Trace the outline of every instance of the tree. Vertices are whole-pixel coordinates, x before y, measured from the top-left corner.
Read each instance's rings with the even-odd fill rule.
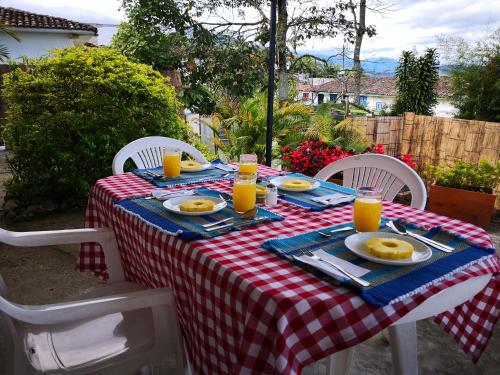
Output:
[[[494,32],[475,43],[466,42],[462,37],[438,37],[439,46],[445,56],[450,68],[451,76],[452,104],[456,106],[459,110],[457,117],[468,119],[472,119],[488,121],[500,121],[500,27]]]
[[[393,114],[401,114],[405,112],[412,112],[422,115],[433,115],[433,108],[437,103],[437,95],[436,88],[439,78],[439,63],[436,50],[428,48],[423,56],[417,57],[414,52],[407,51],[403,51],[402,56],[396,69],[396,76],[397,80],[396,85],[398,92],[395,103],[392,110]]]
[[[293,52],[307,40],[316,37],[331,37],[340,32],[353,37],[353,26],[343,13],[348,10],[348,3],[339,2],[329,6],[319,0],[277,0],[277,59],[278,93],[281,102],[288,100],[289,81],[288,77],[289,71],[288,61]],[[268,42],[269,33],[268,0],[205,0],[207,9],[213,17],[223,12],[219,10],[223,7],[229,7],[235,9],[239,17],[244,19],[245,11],[252,8],[257,15],[256,21],[233,21],[220,17],[218,22],[205,22],[201,24],[235,35],[242,35],[246,38],[253,38],[264,45]]]
[[[177,70],[181,72],[184,90],[182,98],[186,106],[200,113],[209,113],[213,111],[214,102],[210,94],[214,89],[221,90],[232,96],[251,96],[255,91],[263,88],[266,83],[266,52],[256,44],[237,37],[231,38],[225,35],[214,33],[193,18],[200,13],[196,7],[188,2],[168,0],[153,0],[145,2],[136,0],[123,0],[123,6],[128,17],[128,22],[122,24],[113,39],[113,45],[128,57],[136,61],[148,64],[159,70]]]

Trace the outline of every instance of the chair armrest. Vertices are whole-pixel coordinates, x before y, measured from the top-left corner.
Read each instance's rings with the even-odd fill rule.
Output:
[[[0,241],[12,246],[28,247],[31,246],[45,246],[52,245],[71,244],[87,242],[99,242],[106,236],[111,234],[114,235],[113,230],[106,228],[86,228],[84,229],[70,229],[64,230],[42,231],[20,232],[16,232],[0,229]]]
[[[23,305],[12,303],[0,296],[0,310],[17,320],[32,324],[43,325],[51,325],[99,317],[109,314],[165,305],[173,305],[174,301],[170,288],[162,288],[158,289],[150,289],[95,298],[47,305]]]
[[[113,230],[108,228],[92,228],[43,231],[21,232],[9,231],[0,228],[0,241],[12,246],[24,247],[37,246],[43,246],[69,244],[76,244],[88,242],[95,242],[100,244],[103,249],[108,269],[109,281],[117,281],[124,280],[124,275],[121,260]]]

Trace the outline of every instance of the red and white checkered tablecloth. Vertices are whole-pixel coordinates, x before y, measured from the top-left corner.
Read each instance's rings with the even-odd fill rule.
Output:
[[[284,221],[263,224],[243,231],[233,232],[215,238],[188,242],[166,234],[114,205],[113,200],[133,196],[146,195],[153,189],[149,183],[130,173],[100,179],[92,189],[87,208],[87,227],[112,227],[115,231],[127,278],[152,288],[170,286],[175,292],[180,322],[192,364],[198,374],[299,374],[304,366],[365,340],[392,324],[429,297],[446,288],[474,276],[494,274],[488,286],[472,300],[435,318],[436,322],[451,335],[473,361],[477,361],[487,344],[500,313],[500,263],[496,255],[474,265],[406,300],[381,308],[369,305],[352,291],[328,283],[261,248],[261,243],[269,238],[284,237],[351,221],[351,207],[347,206],[314,213],[282,201],[271,210],[285,217]],[[384,217],[405,219],[421,225],[439,225],[482,246],[493,246],[486,232],[470,224],[386,201],[384,205]],[[78,269],[102,274],[106,269],[104,257],[98,245],[88,244],[82,246]],[[198,185],[229,192],[231,188],[228,181],[216,181]],[[273,175],[279,172],[266,167],[260,167],[260,175]]]

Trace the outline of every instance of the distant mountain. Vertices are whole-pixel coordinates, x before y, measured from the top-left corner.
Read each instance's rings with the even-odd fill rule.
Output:
[[[398,60],[387,57],[374,57],[362,61],[361,64],[363,71],[369,76],[377,76],[381,77],[388,76],[395,76],[395,71],[398,65]],[[309,54],[325,59],[329,58],[329,55],[314,52],[314,51],[303,52],[298,54]],[[442,65],[440,68],[440,75],[449,75],[450,67],[446,65]],[[330,59],[332,63],[342,66],[342,56],[337,56]],[[348,69],[353,67],[353,63],[351,58],[345,58],[344,66]]]

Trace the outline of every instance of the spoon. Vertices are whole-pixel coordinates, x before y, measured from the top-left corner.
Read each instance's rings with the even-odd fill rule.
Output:
[[[401,235],[407,235],[427,244],[439,250],[446,252],[453,252],[454,248],[420,235],[416,233],[410,231],[406,229],[406,226],[398,222],[389,221],[386,225],[395,232]]]

